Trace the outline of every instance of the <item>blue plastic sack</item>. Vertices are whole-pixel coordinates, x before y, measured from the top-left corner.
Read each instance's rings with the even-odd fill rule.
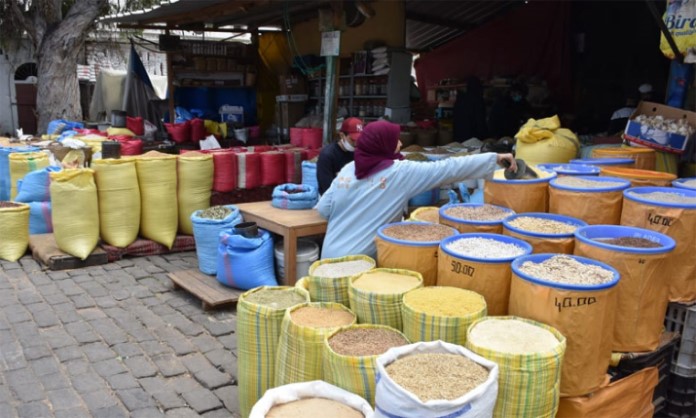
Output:
[[[27,174],[23,179],[18,182],[18,192],[15,201],[27,203],[32,202],[39,202],[50,201],[50,172],[56,172],[62,169],[59,167],[50,166],[42,169],[33,171]]]
[[[243,290],[247,290],[260,286],[277,286],[274,269],[274,248],[271,234],[267,231],[259,229],[259,235],[255,238],[247,238],[239,234],[235,234],[233,230],[226,230],[220,233],[218,250],[217,267],[217,280],[223,285]]]
[[[85,128],[84,127],[83,123],[64,120],[65,119],[58,119],[49,122],[47,129],[47,134],[52,135],[58,135],[62,133],[67,130],[81,129]]]
[[[427,206],[432,206],[437,204],[439,200],[440,192],[440,188],[434,188],[436,189],[429,190],[416,195],[410,198],[407,204],[412,207]]]
[[[187,109],[183,107],[179,106],[178,105],[175,109],[176,116],[175,121],[177,123],[181,123],[194,118],[195,116]]]
[[[307,161],[302,161],[302,184],[309,185],[313,187],[318,190],[319,188],[317,179],[316,168],[316,163],[311,162]]]
[[[52,217],[52,207],[50,202],[31,202],[29,205],[30,209],[29,230],[30,234],[44,234],[53,232]]]
[[[198,261],[200,271],[206,274],[213,275],[217,273],[217,262],[219,238],[221,232],[226,229],[229,229],[243,221],[238,208],[232,204],[223,206],[233,211],[226,217],[222,219],[213,219],[199,217],[201,210],[195,211],[191,216],[192,223]]]
[[[272,194],[272,199],[271,203],[273,207],[284,209],[296,210],[309,209],[313,208],[316,204],[318,200],[318,192],[316,188],[312,186],[304,184],[297,184],[287,183],[275,187]]]
[[[5,201],[9,200],[10,196],[11,183],[9,163],[9,154],[20,152],[35,152],[40,150],[40,148],[29,146],[23,146],[19,147],[0,147],[0,201]]]

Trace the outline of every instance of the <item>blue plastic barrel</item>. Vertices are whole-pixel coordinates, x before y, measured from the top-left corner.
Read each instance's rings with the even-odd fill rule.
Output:
[[[547,219],[574,225],[578,227],[583,227],[588,225],[587,223],[579,219],[573,217],[562,215],[537,212],[528,212],[530,213],[525,213],[513,215],[505,219],[503,222],[504,227],[509,230],[518,234],[538,238],[546,238],[550,239],[567,238],[575,236],[573,232],[567,233],[543,233],[525,230],[514,227],[509,223],[521,217],[529,217]]]
[[[531,283],[547,287],[570,290],[593,291],[611,288],[618,284],[620,276],[618,271],[612,267],[604,263],[584,257],[572,255],[563,255],[570,257],[583,264],[595,265],[612,272],[614,277],[610,282],[599,284],[586,285],[561,283],[549,281],[530,276],[520,271],[520,267],[526,262],[541,263],[551,258],[561,254],[543,253],[523,256],[516,258],[512,263],[512,269],[513,273],[522,279]]]
[[[696,209],[696,203],[683,203],[658,201],[644,198],[641,195],[657,192],[675,194],[692,199],[696,199],[696,190],[681,188],[659,187],[636,187],[624,190],[623,194],[625,199],[631,200],[645,204],[664,207],[677,208]]]
[[[533,250],[530,244],[520,239],[499,234],[485,233],[467,233],[456,235],[443,239],[440,244],[442,251],[453,257],[461,259],[473,261],[481,263],[508,263],[522,256],[530,254]],[[525,250],[522,254],[510,257],[492,258],[483,258],[464,255],[453,251],[447,248],[448,245],[453,242],[462,239],[468,239],[470,238],[481,238],[494,240],[503,243],[516,245],[521,247]]]
[[[579,228],[575,231],[575,235],[576,239],[588,245],[608,250],[626,253],[649,254],[658,254],[672,251],[676,247],[676,242],[670,237],[664,234],[646,229],[626,226],[610,225],[593,225]],[[624,237],[639,238],[643,238],[660,245],[660,247],[647,248],[629,247],[610,244],[596,240],[601,239],[626,238]]]
[[[582,164],[554,164],[551,163],[547,164],[538,164],[536,167],[541,170],[549,172],[554,172],[559,175],[578,176],[598,176],[600,172],[600,168],[594,165]]]
[[[672,186],[676,188],[687,189],[692,190],[696,190],[696,177],[693,177],[689,178],[681,178],[677,179],[672,182]],[[694,185],[688,185],[684,183],[691,181],[695,182]]]

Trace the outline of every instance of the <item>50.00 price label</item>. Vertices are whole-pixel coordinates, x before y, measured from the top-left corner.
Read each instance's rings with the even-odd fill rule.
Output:
[[[471,277],[473,277],[474,274],[476,269],[473,267],[454,260],[451,263],[452,268],[451,271],[456,273],[458,274],[462,274]]]

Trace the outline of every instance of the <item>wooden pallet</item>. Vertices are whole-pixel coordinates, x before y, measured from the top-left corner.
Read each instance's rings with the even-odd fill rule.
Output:
[[[92,266],[107,264],[107,253],[97,246],[88,257],[84,260],[65,253],[58,248],[53,234],[37,234],[35,235],[30,235],[29,242],[29,246],[32,252],[33,258],[47,266],[52,270],[77,269]]]
[[[196,269],[185,270],[173,272],[168,274],[174,285],[175,290],[181,288],[198,297],[202,302],[202,306],[204,310],[208,310],[225,305],[236,303],[240,296],[244,291],[227,287],[219,283],[215,277],[204,274]]]

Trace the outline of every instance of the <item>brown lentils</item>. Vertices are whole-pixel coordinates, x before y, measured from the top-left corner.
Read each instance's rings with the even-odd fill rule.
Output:
[[[478,221],[492,221],[503,220],[513,213],[496,206],[488,204],[484,204],[479,206],[456,206],[446,209],[444,213],[449,216],[458,219]]]
[[[351,328],[336,334],[329,339],[329,346],[338,354],[349,356],[372,356],[382,354],[391,348],[408,344],[408,342],[403,336],[396,332],[391,330],[380,328]]]
[[[416,224],[399,224],[384,229],[383,234],[392,238],[405,241],[412,241],[425,242],[440,241],[445,238],[454,235],[454,231],[449,227],[443,225],[433,224],[428,225]]]
[[[606,244],[620,246],[624,247],[643,248],[656,248],[661,247],[661,245],[648,239],[635,237],[620,237],[618,238],[609,238],[593,239],[596,241]]]
[[[315,328],[323,328],[344,326],[352,324],[355,319],[355,315],[348,311],[340,309],[323,308],[312,306],[305,306],[292,311],[290,315],[293,322],[298,325]]]

